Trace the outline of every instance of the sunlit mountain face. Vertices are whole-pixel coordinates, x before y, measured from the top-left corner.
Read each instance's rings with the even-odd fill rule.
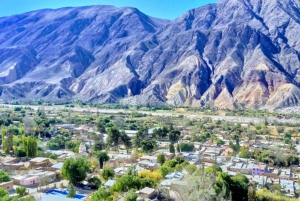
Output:
[[[242,1],[232,0],[221,0],[220,2],[191,10],[175,20],[171,21],[154,18],[146,15],[134,8],[118,8],[111,6],[95,6],[36,11],[4,18],[0,18],[0,98],[4,100],[18,99],[24,101],[39,99],[56,102],[67,102],[75,100],[81,100],[89,102],[110,103],[122,102],[128,104],[169,104],[177,106],[186,105],[198,106],[208,104],[221,108],[265,108],[270,109],[298,105],[300,98],[299,56],[300,44],[299,36],[300,28],[300,2],[292,0],[246,0]]]

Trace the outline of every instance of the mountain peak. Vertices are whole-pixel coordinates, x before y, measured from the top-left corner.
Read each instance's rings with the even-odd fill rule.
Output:
[[[266,0],[222,0],[217,3],[190,10],[173,21],[154,18],[146,15],[135,8],[106,6],[73,7],[57,9],[48,9],[2,18],[0,20],[0,95],[3,100],[17,99],[28,101],[41,98],[49,101],[64,102],[79,99],[92,102],[109,103],[119,102],[150,105],[155,104],[191,105],[198,106],[207,104],[222,108],[233,107],[274,109],[281,107],[298,105],[300,98],[300,77],[299,73],[300,61],[300,42],[297,36],[300,29],[300,19],[299,2],[295,0],[270,1]]]

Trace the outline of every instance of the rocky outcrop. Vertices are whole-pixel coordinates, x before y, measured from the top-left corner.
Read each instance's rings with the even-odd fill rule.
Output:
[[[110,6],[95,6],[36,11],[0,19],[0,98],[29,100],[38,98],[61,102],[80,99],[84,101],[107,103],[119,102],[133,104],[158,105],[169,104],[178,106],[187,105],[199,106],[209,104],[221,108],[234,108],[238,107],[272,109],[298,105],[300,94],[300,77],[299,73],[300,61],[300,41],[298,35],[300,28],[300,4],[294,0],[220,0],[219,2],[190,10],[174,21],[163,20],[150,17],[133,8],[117,8]]]

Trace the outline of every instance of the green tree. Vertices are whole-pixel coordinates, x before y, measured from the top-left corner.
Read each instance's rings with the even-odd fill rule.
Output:
[[[127,153],[128,153],[128,149],[132,146],[132,143],[130,137],[126,134],[124,130],[121,131],[120,139],[122,143],[123,143],[126,148]]]
[[[102,176],[107,182],[108,179],[112,179],[114,177],[115,173],[113,169],[111,168],[105,167],[102,172]]]
[[[100,119],[99,118],[96,124],[97,130],[101,133],[105,133],[106,131],[103,121]]]
[[[58,155],[53,153],[53,154],[50,155],[49,158],[55,160],[57,160],[58,156]]]
[[[70,150],[74,150],[77,145],[80,145],[81,141],[66,141],[65,144],[65,148]]]
[[[172,142],[173,143],[178,141],[181,134],[181,132],[177,130],[172,130],[171,132],[170,130],[169,137],[170,142]]]
[[[88,185],[93,189],[98,189],[101,185],[102,182],[101,181],[98,177],[93,177],[88,180]]]
[[[209,167],[205,169],[205,173],[210,174],[216,175],[217,172],[222,172],[222,168],[220,166],[216,165]]]
[[[176,149],[176,150],[179,154],[180,151],[180,147],[179,144],[177,144]]]
[[[37,144],[38,144],[36,139],[32,136],[25,137],[25,133],[23,133],[22,138],[22,144],[27,157],[32,158],[36,157],[37,153],[37,148],[38,148]]]
[[[128,168],[126,172],[126,175],[132,175],[137,176],[137,172],[135,166],[132,166]]]
[[[140,134],[136,133],[138,134],[133,138],[133,143],[135,148],[136,147],[137,148],[141,146],[142,141],[142,137],[138,135]]]
[[[102,140],[98,140],[97,142],[96,140],[93,146],[93,151],[96,151],[94,152],[99,151],[103,151],[101,150],[105,149],[105,145],[103,141]]]
[[[16,188],[16,193],[21,196],[25,195],[26,191],[26,188],[24,187],[20,187],[22,186]]]
[[[95,192],[93,193],[91,197],[91,201],[104,201],[108,198],[108,194],[106,190],[104,188],[100,188]]]
[[[185,170],[190,174],[192,174],[197,170],[197,166],[193,164],[188,164],[190,165],[185,166]]]
[[[168,133],[168,129],[165,127],[161,127],[163,128],[155,128],[153,131],[152,136],[154,137],[158,137],[162,138],[166,137]]]
[[[194,145],[189,143],[181,143],[180,142],[179,147],[182,153],[183,152],[190,152],[194,150]]]
[[[79,150],[80,144],[77,144],[73,149],[72,151],[75,153],[79,153]]]
[[[225,143],[225,142],[218,138],[217,140],[217,144],[220,145],[226,144]]]
[[[284,143],[287,144],[291,144],[291,139],[285,138],[284,139]]]
[[[1,140],[2,145],[2,149],[4,152],[6,148],[4,143],[5,141],[5,137],[6,129],[4,125],[2,125],[1,130],[2,142]]]
[[[106,152],[100,151],[101,152],[96,152],[96,157],[98,158],[100,166],[100,169],[103,169],[103,166],[104,162],[110,161],[108,160],[110,159]]]
[[[159,172],[160,172],[163,178],[165,178],[165,177],[169,172],[169,168],[164,166],[163,166],[159,168]]]
[[[239,157],[242,158],[247,158],[248,159],[253,157],[253,153],[246,149],[242,150],[239,154]]]
[[[173,159],[172,160],[166,161],[163,166],[164,167],[170,168],[174,168],[177,164],[179,164],[177,160]]]
[[[77,158],[68,158],[64,163],[62,169],[62,177],[68,180],[73,184],[76,184],[82,181],[86,178],[87,174],[90,170],[91,169],[91,165],[89,161],[84,157],[81,157]]]
[[[161,164],[162,165],[165,163],[166,159],[165,154],[161,153],[157,156],[157,162]]]
[[[9,181],[9,177],[8,173],[7,173],[2,170],[0,170],[0,183],[3,182],[8,182]]]
[[[125,201],[136,201],[138,196],[136,195],[138,194],[136,194],[134,189],[131,189],[129,193],[125,196]]]
[[[148,128],[143,126],[138,130],[138,131],[135,137],[134,138],[133,143],[135,147],[141,147],[142,145],[143,138],[144,140],[148,134]]]
[[[237,174],[236,176],[230,177],[230,179],[227,184],[229,187],[229,189],[232,193],[232,199],[235,200],[246,200],[247,198],[248,190],[248,186],[249,180],[245,175],[241,174]]]
[[[153,152],[153,150],[157,148],[157,142],[154,140],[145,140],[141,142],[141,146],[143,151],[148,153],[149,152]]]
[[[6,190],[0,187],[0,198],[4,197],[9,194]]]
[[[73,184],[71,183],[69,187],[69,192],[67,196],[69,198],[75,198],[76,194],[76,190]]]
[[[32,158],[36,157],[37,153],[37,141],[33,136],[29,136],[26,138],[27,142],[25,148],[25,150],[27,157]]]
[[[117,147],[119,145],[120,137],[121,137],[121,133],[117,127],[116,126],[112,126],[114,127],[108,128],[107,133],[108,135],[107,140],[107,144],[110,146]]]
[[[299,165],[299,159],[297,155],[291,155],[293,154],[289,155],[286,157],[286,162],[287,166],[295,165]]]
[[[26,153],[23,146],[20,146],[20,148],[19,146],[15,152],[15,156],[20,157],[26,157]]]
[[[184,168],[182,164],[178,164],[175,166],[175,170],[181,172],[182,172]]]
[[[125,192],[130,190],[131,189],[140,189],[146,187],[154,187],[157,185],[157,181],[153,179],[149,178],[140,178],[136,176],[130,175],[122,175],[111,188],[110,191],[113,195],[114,192]]]
[[[174,153],[175,155],[175,148],[173,144],[171,144],[170,143],[169,148],[170,153]]]
[[[234,144],[231,142],[229,143],[229,147],[234,151],[235,155],[239,152],[240,148],[240,146],[238,142],[238,140],[236,140],[236,144]]]
[[[2,144],[2,148],[4,152],[9,153],[12,149],[13,151],[13,137],[14,135],[18,135],[18,129],[15,127],[10,126],[7,128],[2,127],[2,137],[3,139]]]

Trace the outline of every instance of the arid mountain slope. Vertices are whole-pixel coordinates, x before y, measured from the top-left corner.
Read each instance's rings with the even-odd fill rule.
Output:
[[[75,8],[65,8],[54,10],[42,10],[0,19],[0,94],[2,99],[19,99],[23,100],[42,99],[62,102],[80,99],[84,101],[107,103],[117,102],[146,104],[199,105],[210,104],[222,108],[244,107],[249,108],[266,108],[271,109],[299,105],[300,95],[300,79],[299,75],[300,59],[299,53],[300,49],[300,3],[295,0],[221,0],[220,2],[191,10],[174,21],[163,20],[150,17],[133,8],[117,8],[110,6],[95,6]]]

